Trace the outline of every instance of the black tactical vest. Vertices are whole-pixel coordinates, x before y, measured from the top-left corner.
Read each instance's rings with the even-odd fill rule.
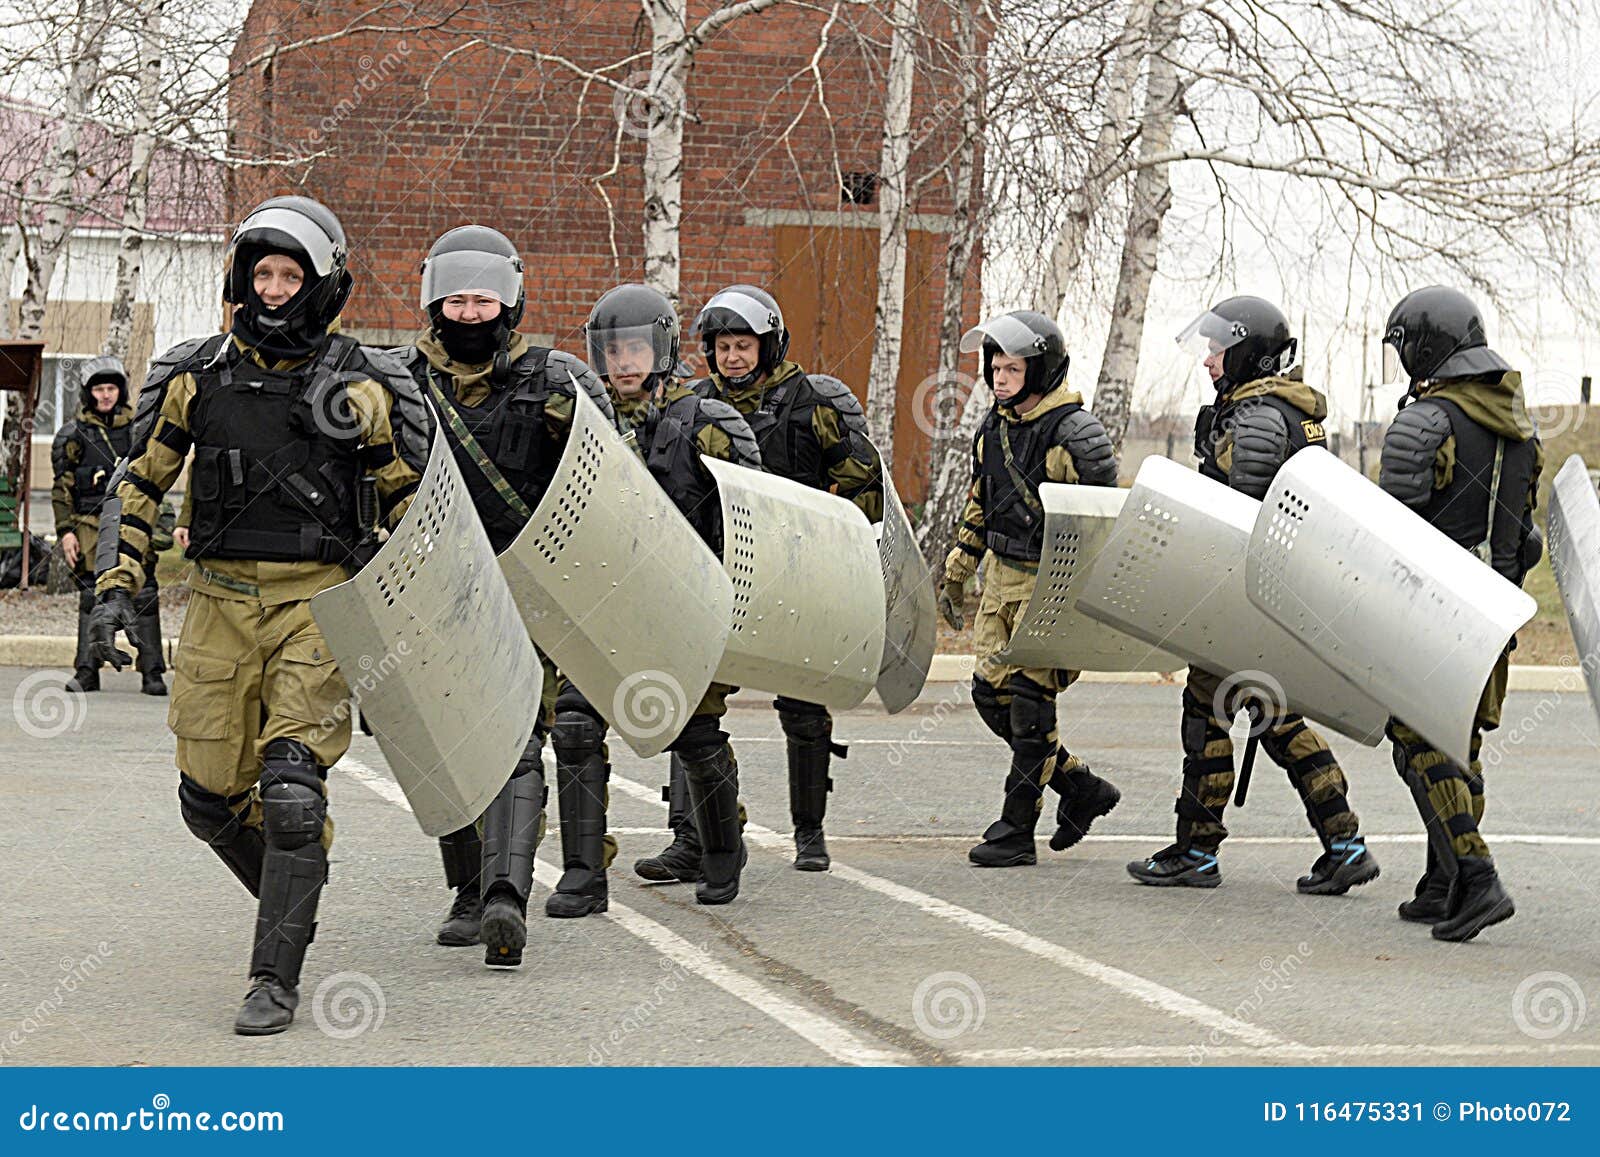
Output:
[[[544,370],[550,350],[533,346],[510,367],[510,381],[492,389],[480,405],[468,406],[458,402],[454,386],[419,353],[412,362],[412,372],[432,400],[427,380],[430,373],[477,445],[528,508],[536,507],[552,480],[563,447],[549,435],[544,414],[550,391]],[[526,518],[513,509],[482,469],[477,454],[462,441],[450,420],[441,420],[440,427],[449,444],[479,517],[497,554],[509,546],[525,525]]]
[[[1503,439],[1467,416],[1457,404],[1434,396],[1425,400],[1446,410],[1456,445],[1454,472],[1450,484],[1433,492],[1429,501],[1416,511],[1437,529],[1468,550],[1474,550],[1489,537],[1492,567],[1501,575],[1520,584],[1523,575],[1522,544],[1531,527],[1531,515],[1526,513],[1537,451],[1534,437],[1519,441]],[[1494,473],[1496,450],[1501,441],[1504,447],[1492,532],[1486,536],[1489,525],[1489,492]]]
[[[193,443],[191,544],[186,557],[344,563],[359,540],[357,508],[359,425],[351,407],[341,370],[359,359],[359,344],[335,334],[317,358],[289,371],[264,370],[228,346],[228,357],[218,365],[208,365],[225,336],[201,347],[189,370],[197,384],[187,419]]]
[[[664,407],[652,407],[645,420],[640,439],[647,466],[652,475],[714,553],[721,557],[723,549],[723,527],[720,498],[712,477],[701,462],[697,434],[714,421],[705,414],[700,396],[690,393],[671,402]],[[749,439],[741,434],[736,439],[730,434],[734,444],[734,460],[740,465],[760,469],[762,464],[750,454],[741,453],[739,442],[749,447]]]
[[[821,400],[811,386],[808,375],[799,372],[766,392],[759,407],[743,415],[755,436],[765,471],[826,491],[832,484],[823,459],[823,451],[812,424],[812,415]],[[695,389],[702,397],[719,397],[712,379],[704,379]]]
[[[1043,542],[1044,513],[1039,494],[1039,484],[1046,480],[1046,451],[1058,443],[1057,431],[1067,416],[1083,408],[1080,402],[1058,407],[1034,421],[1012,423],[1001,418],[997,407],[990,410],[977,437],[981,444],[980,484],[986,546],[1001,557],[1021,561],[1039,561]]]
[[[79,447],[79,464],[74,468],[73,509],[75,513],[97,515],[104,500],[107,482],[117,462],[127,455],[131,444],[133,426],[131,422],[115,427],[78,418],[73,425],[73,436]]]
[[[1304,411],[1277,395],[1262,394],[1220,406],[1208,405],[1202,407],[1197,417],[1195,431],[1195,450],[1199,460],[1199,472],[1207,477],[1225,484],[1229,483],[1229,472],[1221,467],[1218,460],[1233,443],[1233,429],[1241,413],[1249,406],[1269,405],[1282,415],[1288,432],[1288,445],[1284,461],[1309,445],[1326,446],[1326,435],[1323,426]]]

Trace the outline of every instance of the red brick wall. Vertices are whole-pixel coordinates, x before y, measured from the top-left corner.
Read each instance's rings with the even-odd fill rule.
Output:
[[[612,285],[642,277],[642,138],[619,132],[612,91],[559,66],[468,42],[474,35],[491,36],[501,45],[563,56],[583,68],[619,77],[648,69],[649,32],[635,0],[554,0],[475,6],[433,4],[256,0],[235,55],[236,65],[278,46],[360,24],[390,31],[352,33],[316,48],[288,51],[246,71],[230,93],[234,150],[259,157],[320,153],[304,164],[234,169],[227,192],[233,220],[266,195],[300,191],[329,203],[348,232],[357,286],[345,318],[358,331],[410,331],[420,323],[417,267],[435,236],[468,221],[494,225],[519,245],[528,266],[525,332],[553,335],[559,345],[581,352],[577,331],[595,298]],[[736,22],[700,50],[688,90],[683,196],[681,285],[686,318],[717,287],[740,280],[772,286],[781,276],[776,226],[746,223],[746,211],[803,210],[861,215],[876,234],[875,209],[842,205],[835,169],[874,171],[881,142],[882,77],[887,30],[873,11],[842,11],[819,63],[829,114],[823,115],[810,66],[826,14],[781,6]],[[913,157],[913,180],[939,164],[947,148],[948,71],[920,75],[914,119],[930,139]],[[914,500],[924,488],[926,446],[897,444],[897,480]],[[919,214],[947,212],[949,188],[936,176],[912,207]],[[900,384],[905,398],[935,367],[907,362]],[[938,303],[943,271],[936,260],[925,288],[908,299]],[[978,264],[965,279],[970,314],[977,309]],[[907,326],[933,333],[938,319],[924,308]],[[914,341],[920,359],[937,343]],[[618,69],[615,63],[637,52],[647,55]],[[421,22],[453,13],[437,28]],[[696,1],[692,17],[712,7]],[[864,379],[849,382],[863,396]]]

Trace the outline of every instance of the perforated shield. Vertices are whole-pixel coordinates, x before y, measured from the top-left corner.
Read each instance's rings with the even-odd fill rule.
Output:
[[[914,531],[891,480],[884,474],[884,517],[878,528],[878,544],[885,594],[886,618],[883,649],[876,686],[880,698],[891,715],[914,703],[926,682],[936,643],[936,603],[933,579],[915,539]]]
[[[724,564],[733,584],[732,626],[717,677],[718,681],[771,692],[840,710],[857,705],[872,689],[878,676],[885,638],[885,596],[880,558],[873,529],[859,509],[847,500],[781,477],[702,457],[717,481],[724,522]]]
[[[536,723],[543,670],[444,437],[436,436],[422,482],[404,518],[370,563],[353,578],[314,596],[310,608],[424,833],[441,836],[475,821],[509,777]]]
[[[713,554],[601,412],[581,391],[577,391],[573,427],[554,477],[527,525],[499,559],[529,634],[634,751],[644,758],[658,754],[681,732],[707,688],[727,640],[733,597],[732,584]]]
[[[1584,459],[1573,454],[1556,475],[1550,492],[1548,520],[1550,557],[1593,706],[1600,717],[1600,674],[1594,667],[1600,660],[1600,500]]]
[[[1276,712],[1298,712],[1367,745],[1380,741],[1389,712],[1353,686],[1318,655],[1255,608],[1245,590],[1247,548],[1260,504],[1250,497],[1164,458],[1150,457],[1143,463],[1114,529],[1111,544],[1094,563],[1077,606],[1085,613],[1216,674],[1232,677],[1230,685],[1254,692]]]
[[[1511,636],[1537,609],[1533,599],[1332,454],[1311,447],[1295,455],[1280,470],[1264,501],[1249,544],[1248,589],[1252,602],[1294,636],[1314,648],[1361,692],[1378,700],[1438,749],[1464,766],[1468,765],[1472,721],[1488,677]]]
[[[1129,493],[1121,488],[1045,483],[1039,487],[1045,517],[1043,546],[1034,594],[1013,631],[1009,646],[999,654],[1001,661],[1023,667],[1100,671],[1174,671],[1184,666],[1186,661],[1095,619],[1077,609],[1077,601],[1095,560],[1115,546],[1115,525]]]

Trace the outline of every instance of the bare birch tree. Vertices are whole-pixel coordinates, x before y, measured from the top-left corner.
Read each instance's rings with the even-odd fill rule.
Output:
[[[148,211],[151,168],[156,151],[155,126],[162,70],[161,29],[166,0],[138,0],[139,81],[136,102],[130,170],[124,200],[116,275],[105,343],[106,352],[127,361],[132,336],[134,312],[142,275],[144,232]]]

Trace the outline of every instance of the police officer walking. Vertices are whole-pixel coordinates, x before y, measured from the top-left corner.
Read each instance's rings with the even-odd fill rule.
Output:
[[[585,363],[567,353],[533,344],[516,329],[524,311],[523,263],[514,245],[503,234],[484,225],[465,225],[446,232],[433,244],[422,266],[421,304],[430,324],[402,354],[413,379],[431,403],[495,553],[503,552],[523,529],[553,477],[572,425],[576,390],[583,389],[611,420],[615,419],[603,386]],[[520,965],[526,941],[526,914],[537,848],[544,832],[546,792],[542,759],[543,740],[551,729],[557,675],[547,662],[546,690],[539,719],[529,721],[530,739],[510,778],[477,823],[440,839],[447,882],[457,894],[437,940],[444,945],[484,944],[486,964],[500,968]]]
[[[1177,340],[1201,358],[1216,389],[1215,402],[1203,407],[1197,419],[1195,446],[1202,474],[1260,501],[1287,458],[1309,446],[1325,446],[1326,398],[1303,380],[1302,369],[1293,366],[1297,347],[1283,311],[1259,297],[1234,296],[1215,305],[1188,325]],[[1228,832],[1222,820],[1235,780],[1230,724],[1243,703],[1227,690],[1228,672],[1211,672],[1191,664],[1182,700],[1180,739],[1184,755],[1175,843],[1145,859],[1128,863],[1127,870],[1140,884],[1213,888],[1222,881],[1217,852]],[[1359,833],[1357,817],[1348,804],[1346,778],[1327,742],[1296,713],[1268,717],[1254,704],[1251,729],[1270,758],[1285,770],[1324,849],[1297,887],[1300,893],[1335,896],[1378,877],[1380,868]]]
[[[74,677],[66,684],[69,691],[92,692],[99,690],[99,666],[90,653],[89,622],[95,604],[94,567],[100,513],[110,478],[118,462],[130,452],[134,411],[129,403],[127,374],[119,358],[107,355],[89,359],[82,367],[81,405],[76,415],[62,425],[52,444],[52,502],[58,542],[80,592]],[[128,635],[137,652],[142,694],[166,696],[156,573],[156,549],[161,545],[155,542],[144,558],[144,580],[133,600],[138,620]]]
[[[752,428],[731,404],[700,395],[673,376],[680,356],[680,324],[668,298],[648,286],[633,283],[612,289],[596,303],[585,326],[589,358],[627,412],[641,453],[651,474],[716,555],[722,555],[723,533],[720,499],[702,455],[760,470],[763,462]],[[666,796],[674,842],[658,856],[636,861],[635,871],[644,878],[659,882],[697,882],[696,899],[703,904],[723,904],[735,899],[747,854],[742,837],[743,818],[738,797],[738,768],[728,734],[719,726],[734,687],[712,682],[683,730],[669,746],[670,770]],[[579,695],[564,688],[557,707],[557,751],[566,875],[550,902],[555,905],[569,877],[588,870],[599,847],[594,832],[604,830],[604,789],[584,788],[583,767],[593,768],[589,782],[603,785],[605,776],[604,721]],[[580,842],[568,842],[569,782],[574,786],[572,809]],[[563,753],[563,730],[569,737],[571,756]],[[576,770],[565,772],[569,758]]]
[[[294,1019],[303,957],[311,940],[332,837],[326,794],[326,773],[349,746],[348,688],[309,609],[311,596],[346,579],[372,547],[372,528],[360,525],[365,491],[374,494],[381,519],[398,522],[418,486],[430,444],[429,418],[413,383],[394,362],[331,330],[351,290],[344,232],[333,212],[307,197],[275,197],[245,216],[227,249],[223,297],[234,309],[229,333],[184,342],[156,360],[140,396],[129,460],[118,472],[102,519],[91,635],[96,657],[119,667],[128,660],[113,638],[139,621],[132,597],[144,581],[144,561],[158,505],[192,446],[192,593],[178,649],[169,723],[177,738],[178,794],[184,820],[259,901],[248,993],[235,1020],[235,1032],[257,1036],[284,1031]]]
[[[971,694],[979,716],[1013,751],[1000,816],[968,854],[972,864],[991,868],[1036,864],[1034,836],[1046,784],[1058,791],[1057,827],[1049,846],[1058,851],[1079,843],[1094,820],[1116,807],[1121,793],[1059,744],[1055,696],[1078,677],[1075,671],[1017,668],[998,659],[1034,592],[1043,543],[1044,515],[1038,487],[1044,482],[1115,486],[1119,475],[1115,450],[1102,425],[1065,381],[1069,360],[1060,327],[1040,313],[1022,310],[1001,315],[965,333],[960,349],[981,354],[983,375],[996,400],[973,441],[973,480],[946,564],[938,607],[954,630],[964,627],[963,590],[982,560],[985,570],[982,598],[974,625],[975,668]]]
[[[1542,554],[1542,541],[1532,519],[1543,462],[1543,448],[1526,410],[1521,375],[1488,346],[1481,314],[1473,301],[1457,290],[1436,286],[1411,292],[1392,309],[1383,334],[1388,380],[1403,372],[1410,385],[1383,443],[1379,486],[1518,586]],[[1485,810],[1484,772],[1479,756],[1483,732],[1499,726],[1514,638],[1495,665],[1477,706],[1471,738],[1471,765],[1464,769],[1399,720],[1389,723],[1396,767],[1412,793],[1428,835],[1427,867],[1411,899],[1398,906],[1402,919],[1431,924],[1434,939],[1463,942],[1514,914],[1514,903],[1498,877],[1493,858],[1479,829]]]
[[[728,403],[744,416],[757,438],[765,470],[852,500],[874,524],[883,518],[881,457],[868,438],[866,420],[858,400],[845,383],[828,375],[810,374],[786,358],[790,337],[777,302],[764,290],[747,284],[720,289],[704,306],[694,324],[712,374],[694,387],[699,395]],[[831,785],[829,773],[832,756],[846,757],[847,748],[832,741],[832,717],[825,707],[778,695],[774,703],[786,738],[791,811],[796,849],[795,868],[805,871],[825,871],[830,861],[822,828]]]

